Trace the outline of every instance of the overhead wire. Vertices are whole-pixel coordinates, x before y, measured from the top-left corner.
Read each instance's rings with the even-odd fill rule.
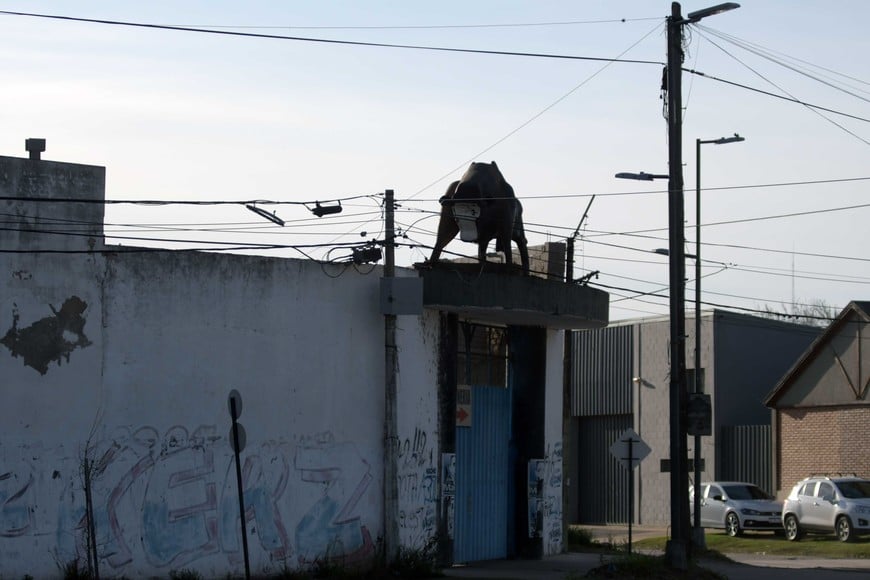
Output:
[[[791,60],[838,75],[863,84],[870,85],[869,82],[837,72],[832,69],[816,65],[763,47],[757,44],[700,24],[695,24],[699,29],[706,33],[717,37],[769,61],[822,84],[869,103],[870,99],[857,94],[835,83],[824,78],[833,79],[829,76],[812,74],[795,65],[789,64],[786,60]],[[846,85],[852,89],[869,95],[870,91]],[[776,55],[784,56],[786,58],[780,58]]]
[[[627,64],[637,64],[663,66],[663,62],[655,61],[622,59],[618,60],[609,58],[559,54],[488,50],[390,43],[368,42],[320,38],[241,32],[190,27],[153,24],[137,22],[86,18],[15,11],[0,10],[0,15],[19,16],[96,24],[205,34],[264,39],[328,44],[382,48],[405,49],[459,53],[572,60],[607,62],[619,62]]]
[[[107,24],[113,24],[136,25],[135,23],[123,23],[111,21],[92,21]],[[21,13],[13,13],[2,11],[0,13],[45,17],[51,17],[46,15],[40,15]],[[605,60],[609,63],[616,62],[631,62],[615,59],[595,59],[598,60]],[[400,45],[395,45],[395,47],[404,48],[432,48],[430,47],[415,47]],[[150,204],[161,203],[148,200],[140,200],[139,203]],[[66,19],[87,21],[92,22],[88,19],[77,19],[65,17],[61,17],[59,18]],[[789,217],[787,216],[771,216],[764,218],[754,218],[757,219],[773,219],[776,217]],[[521,53],[495,53],[500,54],[512,54],[524,56],[528,56],[527,54]],[[818,212],[807,212],[800,214],[789,214],[789,216],[794,215],[805,215]],[[733,221],[731,222],[721,222],[721,224],[709,224],[712,225],[719,225],[727,223],[740,223],[737,221]],[[258,200],[257,203],[272,203],[262,200]],[[299,40],[301,39],[290,37],[291,38],[279,37],[282,38],[295,40]],[[301,203],[299,202],[275,202],[278,203]],[[199,30],[190,30],[194,32],[204,32]],[[186,203],[175,201],[171,203]],[[204,202],[189,202],[199,204]],[[645,64],[654,64],[650,62],[645,62]],[[152,25],[146,25],[144,26],[152,27]],[[83,200],[76,200],[75,201],[80,202]],[[321,40],[319,39],[309,39],[312,40]],[[257,37],[262,35],[253,35]],[[267,37],[271,37],[271,35],[266,35]],[[476,53],[481,51],[472,51]],[[663,63],[654,63],[658,65]],[[857,208],[862,206],[853,206]],[[753,220],[744,220],[747,221],[755,221]],[[833,212],[837,210],[829,210]]]
[[[612,59],[578,84],[542,109],[518,126],[468,159],[418,190],[407,199],[413,199],[423,192],[446,179],[470,163],[496,147],[532,123],[573,94],[615,62],[621,62],[620,58],[634,48],[654,32],[664,25],[658,24],[618,55],[616,59]]]
[[[256,29],[341,30],[432,30],[455,29],[480,29],[503,28],[538,27],[568,26],[579,25],[621,23],[654,20],[663,20],[663,17],[646,17],[644,18],[629,18],[535,22],[519,23],[488,23],[441,25],[365,25],[343,26],[277,25],[216,25],[194,24],[166,24],[166,26],[191,26],[200,28]]]
[[[803,105],[809,110],[865,144],[870,146],[870,142],[841,124],[826,116],[822,113],[820,109],[798,100],[795,96],[741,60],[708,37],[705,37],[707,41],[724,53],[739,63],[761,79],[773,86],[793,100]],[[867,118],[862,120],[870,122]]]

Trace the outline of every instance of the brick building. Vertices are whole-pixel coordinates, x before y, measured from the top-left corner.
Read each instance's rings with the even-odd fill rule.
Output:
[[[852,301],[812,344],[766,398],[765,404],[772,409],[774,486],[782,496],[799,480],[812,474],[852,474],[870,478],[870,449],[867,445],[866,429],[870,422],[870,355],[862,343],[870,334],[870,301]]]

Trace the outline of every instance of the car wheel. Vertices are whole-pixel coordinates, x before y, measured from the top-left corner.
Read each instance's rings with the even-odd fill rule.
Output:
[[[837,520],[835,526],[836,535],[841,542],[848,542],[854,539],[854,533],[853,533],[851,521],[848,516],[840,516]]]
[[[740,526],[740,521],[738,516],[733,512],[729,512],[726,516],[725,522],[725,526],[726,532],[729,536],[733,537],[737,537],[741,535],[743,531]]]
[[[799,540],[802,534],[800,528],[797,518],[794,515],[790,514],[785,517],[784,524],[785,535],[788,541],[794,541]]]

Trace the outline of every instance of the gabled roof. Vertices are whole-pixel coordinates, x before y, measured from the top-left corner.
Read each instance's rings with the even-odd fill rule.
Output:
[[[803,372],[806,368],[818,355],[823,348],[841,331],[853,314],[866,323],[870,323],[870,301],[851,301],[824,331],[808,348],[765,398],[764,403],[767,407],[773,407],[783,394],[787,392],[793,383]]]

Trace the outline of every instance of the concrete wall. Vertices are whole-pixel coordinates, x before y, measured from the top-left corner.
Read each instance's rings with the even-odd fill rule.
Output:
[[[637,358],[639,362],[635,375],[638,379],[634,407],[636,419],[636,431],[652,451],[637,467],[637,484],[635,488],[638,503],[637,524],[660,525],[667,523],[670,517],[670,474],[661,470],[661,461],[670,458],[669,387],[669,320],[663,319],[639,324],[635,331],[639,354]]]
[[[209,577],[242,572],[241,534],[226,395],[236,388],[244,399],[240,421],[248,434],[242,461],[252,571],[274,571],[337,556],[351,562],[372,556],[383,533],[384,383],[383,317],[379,311],[379,270],[367,276],[349,270],[337,278],[325,276],[319,265],[309,261],[187,252],[118,253],[41,254],[0,254],[0,368],[3,374],[4,403],[0,408],[0,573],[5,577],[60,577],[58,566],[85,556],[85,503],[81,473],[84,461],[94,462],[93,499],[101,572],[106,576],[146,577],[189,567]],[[423,546],[434,533],[437,463],[436,314],[398,318],[400,535],[406,546]],[[52,241],[51,249],[88,249],[87,237],[35,235],[22,242],[20,232],[2,237],[5,249],[16,243],[33,250]],[[72,179],[62,191],[74,193],[82,173],[60,169],[50,179]],[[45,223],[23,211],[21,223]],[[102,205],[82,220],[102,219]]]
[[[565,546],[562,523],[563,517],[563,415],[564,365],[564,331],[549,330],[546,335],[547,347],[545,390],[545,438],[547,469],[547,476],[545,480],[544,492],[546,507],[544,514],[542,535],[543,543],[543,552],[545,556],[561,553]]]

